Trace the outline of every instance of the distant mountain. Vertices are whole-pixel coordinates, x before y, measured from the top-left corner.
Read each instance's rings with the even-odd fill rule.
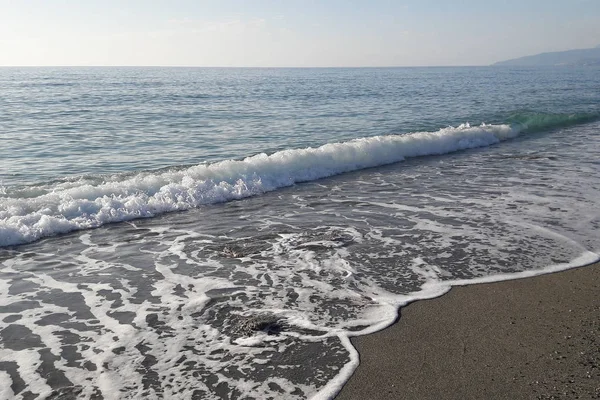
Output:
[[[492,64],[495,66],[544,66],[567,65],[600,65],[600,46],[595,47],[596,48],[571,50],[558,52],[550,52],[503,61]]]

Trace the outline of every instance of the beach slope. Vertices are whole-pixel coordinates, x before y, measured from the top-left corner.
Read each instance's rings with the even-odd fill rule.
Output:
[[[400,321],[389,328],[377,333],[352,339],[361,356],[360,366],[338,396],[339,400],[364,399],[600,399],[600,263],[589,266],[531,278],[453,288],[449,293],[436,299],[416,302],[402,309]]]

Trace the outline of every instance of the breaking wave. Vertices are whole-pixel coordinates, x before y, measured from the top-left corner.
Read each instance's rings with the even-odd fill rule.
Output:
[[[306,182],[347,172],[399,162],[406,158],[450,153],[461,150],[489,146],[525,133],[591,121],[590,115],[563,115],[521,114],[511,119],[511,124],[472,126],[468,124],[441,129],[435,132],[423,132],[362,138],[340,143],[332,143],[313,148],[283,150],[269,155],[262,153],[240,160],[228,160],[210,164],[202,164],[184,168],[139,172],[135,174],[84,178],[16,189],[0,188],[0,246],[9,246],[31,242],[44,237],[76,230],[98,227],[107,223],[150,217],[173,211],[180,211],[204,205],[245,198],[302,182]]]

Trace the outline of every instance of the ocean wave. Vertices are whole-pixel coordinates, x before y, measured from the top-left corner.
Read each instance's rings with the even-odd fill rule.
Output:
[[[592,122],[598,120],[600,117],[597,113],[582,113],[560,114],[556,114],[532,112],[520,112],[512,115],[508,118],[508,122],[511,126],[515,126],[521,131],[525,133],[531,133],[538,132]]]
[[[526,132],[588,121],[589,117],[528,115],[522,114],[510,124],[472,126],[468,124],[441,129],[435,132],[423,132],[362,138],[340,143],[332,143],[313,148],[283,150],[269,155],[262,153],[240,160],[231,160],[159,171],[145,171],[134,174],[97,177],[93,179],[72,180],[24,188],[11,192],[4,188],[0,195],[0,247],[29,243],[44,237],[77,230],[98,227],[104,224],[154,216],[169,212],[185,210],[203,205],[225,202],[256,195],[301,182],[306,182],[347,172],[399,162],[406,158],[449,153],[462,150],[493,145]]]

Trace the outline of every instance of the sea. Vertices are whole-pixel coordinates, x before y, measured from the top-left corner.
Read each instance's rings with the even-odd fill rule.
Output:
[[[440,296],[453,286],[526,277],[590,264],[600,259],[600,67],[536,67],[251,69],[208,68],[0,68],[0,399],[332,399],[361,362],[350,338],[383,329],[396,321],[400,308],[413,301]]]

